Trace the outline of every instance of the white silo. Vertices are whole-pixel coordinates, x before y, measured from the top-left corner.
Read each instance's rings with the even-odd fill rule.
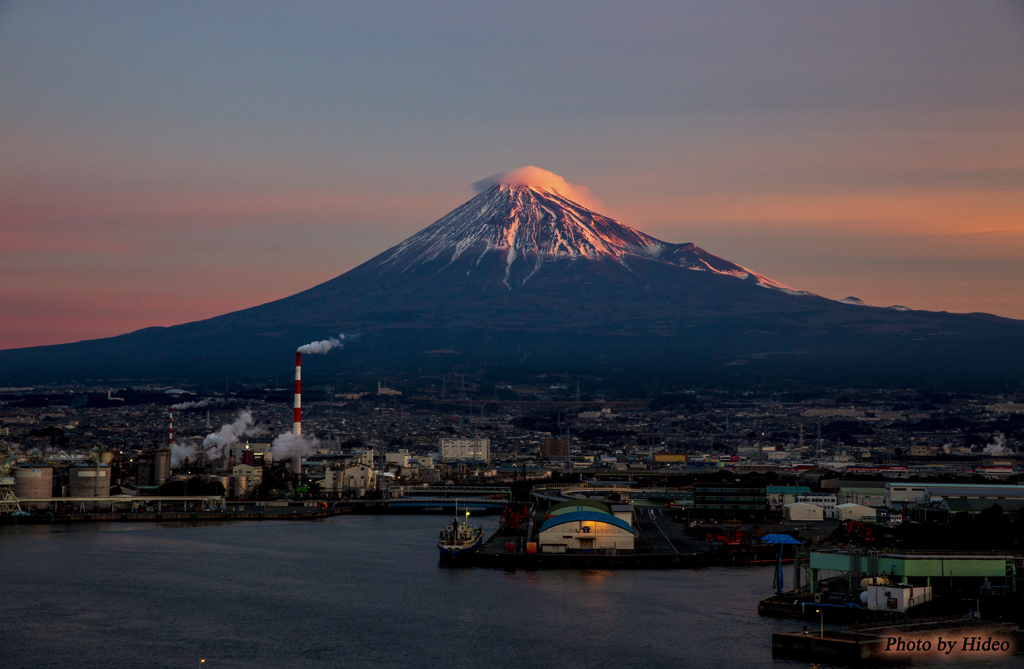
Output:
[[[15,468],[12,472],[14,479],[14,494],[19,500],[52,498],[53,470],[51,466],[24,466]],[[22,510],[46,508],[46,503],[29,503],[21,502]]]

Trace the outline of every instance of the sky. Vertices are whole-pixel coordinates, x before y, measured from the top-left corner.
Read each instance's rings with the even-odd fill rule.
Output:
[[[536,164],[588,189],[602,213],[670,243],[690,242],[787,285],[838,300],[851,295],[877,305],[961,312],[981,311],[1024,320],[1024,1],[799,2],[404,2],[0,1],[0,348],[56,344],[203,319],[287,296],[341,274],[425,227],[473,196],[472,184],[498,172]]]

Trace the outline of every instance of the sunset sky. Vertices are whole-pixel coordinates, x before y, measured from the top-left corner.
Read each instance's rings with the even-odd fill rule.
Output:
[[[690,242],[788,285],[835,299],[853,295],[875,304],[950,311],[985,311],[1024,320],[1024,2],[515,2],[46,2],[0,2],[0,348],[69,342],[201,319],[281,298],[341,274],[414,233],[473,196],[471,184],[497,172],[535,164],[589,189],[603,213],[668,242]]]

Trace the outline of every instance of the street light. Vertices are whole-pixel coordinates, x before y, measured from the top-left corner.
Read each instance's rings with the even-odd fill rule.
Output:
[[[203,667],[205,663],[205,659],[201,659],[200,662],[200,668],[203,669]]]
[[[820,637],[823,638],[823,610],[821,609],[816,609],[816,612],[819,612],[820,616]]]

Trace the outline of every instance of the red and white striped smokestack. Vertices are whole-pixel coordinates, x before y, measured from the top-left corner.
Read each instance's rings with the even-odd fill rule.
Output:
[[[301,353],[296,352],[294,402],[293,425],[293,434],[297,435],[301,435]]]
[[[170,447],[173,443],[173,407],[171,407],[169,417],[169,433],[168,446]]]

